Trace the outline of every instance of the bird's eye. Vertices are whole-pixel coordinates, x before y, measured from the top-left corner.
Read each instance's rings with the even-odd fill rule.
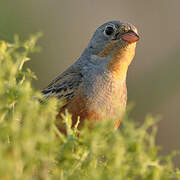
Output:
[[[108,26],[105,28],[105,32],[104,30],[105,35],[109,36],[113,34],[114,32],[114,28],[112,26]]]

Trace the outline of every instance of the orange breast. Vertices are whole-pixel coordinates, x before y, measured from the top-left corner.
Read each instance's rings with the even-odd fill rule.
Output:
[[[79,116],[80,118],[80,123],[78,127],[81,128],[85,120],[90,120],[93,122],[99,120],[100,120],[103,118],[101,113],[97,109],[97,107],[93,107],[94,103],[93,101],[89,101],[81,92],[80,90],[72,99],[67,105],[60,109],[58,114],[57,117],[58,121],[57,125],[60,131],[65,134],[65,126],[61,121],[61,114],[65,112],[66,108],[68,111],[72,116],[72,125],[73,127],[76,123]],[[117,128],[119,127],[120,123],[120,118],[119,121],[115,122],[114,127]],[[91,123],[90,128],[93,126]]]

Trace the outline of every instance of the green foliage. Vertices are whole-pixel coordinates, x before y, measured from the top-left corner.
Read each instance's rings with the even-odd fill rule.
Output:
[[[0,42],[0,112],[0,179],[60,179],[64,180],[83,179],[90,180],[94,179],[111,180],[137,180],[141,179],[146,180],[159,180],[180,179],[180,171],[174,168],[171,155],[164,157],[158,156],[158,149],[155,143],[155,136],[156,132],[155,121],[149,116],[144,124],[139,126],[134,122],[124,118],[124,122],[119,131],[115,131],[112,127],[111,121],[103,121],[95,123],[93,129],[89,131],[88,124],[80,131],[77,129],[78,123],[76,127],[71,128],[71,117],[67,112],[62,119],[66,125],[67,133],[66,137],[58,131],[55,124],[57,109],[59,105],[57,99],[51,99],[44,103],[40,103],[38,99],[42,99],[40,92],[36,91],[32,88],[31,81],[35,76],[30,69],[23,70],[23,65],[28,59],[29,53],[32,53],[37,49],[35,48],[37,36],[30,38],[27,42],[22,42],[16,37],[13,45],[3,41]]]

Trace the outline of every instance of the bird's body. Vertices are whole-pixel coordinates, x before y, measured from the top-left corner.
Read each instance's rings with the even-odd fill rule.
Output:
[[[72,114],[73,126],[76,122],[79,115],[80,119],[80,123],[87,119],[95,120],[99,120],[103,118],[110,118],[116,120],[115,124],[118,125],[126,106],[127,97],[126,78],[128,67],[134,57],[136,44],[135,42],[139,39],[135,27],[127,23],[121,23],[118,21],[113,21],[104,24],[97,29],[92,38],[88,46],[78,60],[63,73],[54,80],[42,91],[45,97],[55,96],[66,101],[65,106],[59,110],[58,118],[66,109]]]

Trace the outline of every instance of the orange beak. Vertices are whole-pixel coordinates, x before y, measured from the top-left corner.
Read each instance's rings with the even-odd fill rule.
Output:
[[[125,41],[129,43],[133,43],[138,41],[140,38],[134,31],[131,30],[127,32],[122,35],[121,38]]]

